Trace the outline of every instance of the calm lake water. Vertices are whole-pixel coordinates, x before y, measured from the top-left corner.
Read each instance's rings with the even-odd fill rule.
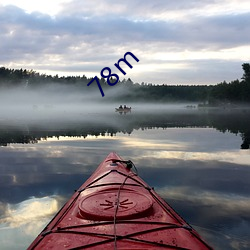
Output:
[[[33,107],[12,116],[10,112],[0,118],[0,235],[1,249],[25,249],[79,186],[87,179],[109,152],[116,151],[122,158],[132,160],[136,166],[141,177],[151,186],[216,249],[250,249],[250,152],[249,148],[250,136],[250,110],[229,109],[211,110],[200,110],[196,108],[187,108],[181,105],[177,106],[157,106],[149,108],[141,105],[134,105],[131,113],[121,114],[114,112],[114,106],[110,105],[103,112],[99,110],[88,112],[81,112],[75,109],[57,110],[53,107]]]

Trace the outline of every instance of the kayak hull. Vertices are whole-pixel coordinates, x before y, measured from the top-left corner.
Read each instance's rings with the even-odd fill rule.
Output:
[[[145,182],[130,168],[134,165],[129,161],[124,161],[115,153],[110,153],[86,182],[76,191],[72,197],[38,236],[28,249],[131,249],[213,249],[203,241],[197,232],[183,219]]]

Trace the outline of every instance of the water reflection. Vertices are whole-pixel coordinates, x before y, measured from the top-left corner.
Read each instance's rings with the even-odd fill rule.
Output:
[[[4,225],[9,225],[9,227],[14,228],[26,225],[25,233],[28,234],[27,233],[31,234],[34,230],[30,230],[35,221],[39,222],[38,223],[42,221],[42,219],[47,217],[57,212],[59,208],[57,200],[55,197],[51,196],[51,197],[36,198],[34,197],[16,204],[5,204],[4,213],[5,211],[5,217],[0,220],[0,222]],[[32,224],[28,227],[27,224]]]
[[[59,203],[60,197],[51,196],[51,197],[36,198],[32,198],[28,199],[16,204],[2,204],[3,214],[0,219],[0,233],[1,249],[22,249],[30,244],[30,238],[34,238],[37,234],[37,230],[42,230],[46,224],[47,221],[58,211],[62,204]]]
[[[132,113],[125,116],[118,115],[114,118],[116,122],[102,123],[85,129],[85,125],[81,123],[60,123],[57,128],[52,122],[48,128],[34,127],[30,126],[26,133],[36,139],[38,143],[32,144],[23,144],[11,143],[14,133],[24,134],[23,130],[15,130],[8,139],[8,147],[0,147],[0,239],[2,249],[25,249],[58,209],[91,174],[99,164],[110,151],[116,151],[125,159],[130,159],[136,164],[140,176],[149,184],[189,222],[197,228],[202,235],[217,249],[250,249],[250,243],[250,188],[249,184],[250,174],[250,155],[248,150],[239,150],[242,140],[241,131],[247,131],[248,126],[230,124],[235,117],[228,118],[217,116],[218,123],[213,122],[217,119],[206,114],[190,114],[181,118],[182,114],[169,114],[161,118],[159,114],[149,116],[142,113],[140,119]],[[219,121],[228,119],[227,125],[218,127]],[[99,131],[104,131],[101,137]]]
[[[65,114],[57,115],[54,113],[50,114],[49,118],[29,120],[18,120],[18,124],[15,120],[2,120],[0,123],[0,145],[6,146],[12,143],[37,143],[39,140],[54,137],[60,138],[60,136],[81,137],[85,138],[89,135],[96,136],[113,136],[119,132],[129,134],[138,129],[165,128],[172,128],[179,127],[183,128],[198,127],[208,127],[216,129],[223,133],[227,131],[241,136],[242,140],[239,145],[239,148],[248,149],[250,144],[250,109],[242,110],[201,110],[197,109],[187,110],[182,108],[175,110],[160,108],[142,111],[139,107],[130,114],[124,115],[120,115],[110,110],[97,113],[82,113],[70,115],[67,113],[67,119],[65,119]]]

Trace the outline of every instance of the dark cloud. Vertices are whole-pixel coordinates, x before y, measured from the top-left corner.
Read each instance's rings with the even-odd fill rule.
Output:
[[[190,24],[183,26],[184,33],[187,33],[186,40],[190,46],[192,43],[194,47],[198,44],[202,44],[203,48],[207,47],[220,49],[225,48],[229,48],[246,45],[249,45],[250,35],[250,29],[248,24],[250,21],[250,13],[243,13],[245,14],[231,15],[225,15],[208,17],[198,18],[194,18]]]

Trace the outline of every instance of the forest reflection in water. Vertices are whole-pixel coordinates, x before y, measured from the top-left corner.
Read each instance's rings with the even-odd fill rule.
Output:
[[[68,120],[64,122],[54,120],[38,124],[34,122],[28,124],[23,121],[8,127],[6,121],[1,123],[1,142],[3,146],[0,150],[0,189],[0,239],[3,249],[25,249],[62,205],[83,182],[88,178],[98,165],[110,151],[115,151],[125,159],[131,159],[137,167],[140,175],[150,186],[154,186],[157,192],[169,203],[217,249],[250,249],[250,200],[249,196],[250,192],[249,182],[250,178],[250,151],[240,149],[243,142],[247,140],[249,133],[249,118],[248,111],[237,112],[216,110],[212,112],[193,110],[186,112],[178,111],[158,112],[145,112],[122,115],[115,113],[108,113],[105,117],[100,114],[87,114],[88,119],[83,118]]]
[[[250,108],[246,109],[196,109],[192,110],[184,109],[164,109],[164,106],[156,106],[151,109],[146,108],[134,110],[129,114],[118,112],[106,111],[84,113],[80,112],[65,112],[65,110],[60,112],[53,110],[50,112],[37,112],[37,114],[30,113],[27,119],[20,119],[12,118],[0,120],[0,145],[6,146],[10,143],[36,143],[38,140],[61,136],[86,137],[89,135],[101,136],[110,135],[112,136],[120,132],[131,134],[134,130],[152,128],[170,128],[177,127],[181,128],[192,127],[207,127],[214,128],[222,132],[228,131],[242,137],[242,142],[239,146],[243,149],[249,149],[250,141]]]

